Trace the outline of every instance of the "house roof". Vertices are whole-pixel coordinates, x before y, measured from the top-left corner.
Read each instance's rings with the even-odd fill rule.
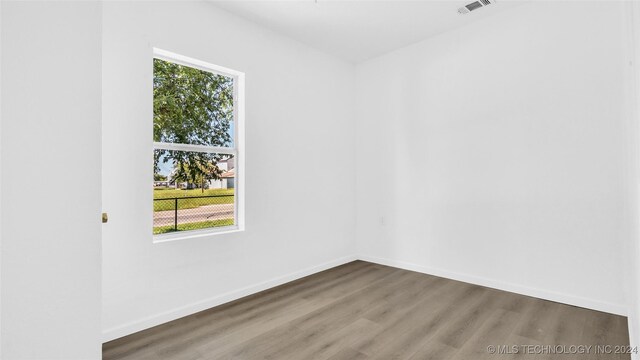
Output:
[[[221,176],[221,178],[234,178],[235,176],[235,168],[231,169],[222,173]]]

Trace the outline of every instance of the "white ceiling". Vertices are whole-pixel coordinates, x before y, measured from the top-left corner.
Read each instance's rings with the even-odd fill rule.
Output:
[[[325,0],[283,1],[264,1],[213,1],[214,5],[287,36],[355,63],[360,62],[454,28],[462,26],[476,20],[517,5],[513,2],[501,1],[465,15],[458,14],[457,9],[475,0],[421,1],[329,1]]]

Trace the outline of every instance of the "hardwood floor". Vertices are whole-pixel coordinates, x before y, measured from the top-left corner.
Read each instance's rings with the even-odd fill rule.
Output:
[[[274,359],[421,359],[454,360],[499,359],[629,359],[629,354],[605,354],[619,349],[604,347],[596,349],[596,345],[628,345],[627,320],[623,317],[552,302],[432,276],[360,261],[356,261],[217,307],[103,344],[104,360],[135,360]],[[503,354],[490,354],[487,348],[504,345]],[[572,354],[549,354],[553,351],[563,350]],[[595,346],[571,349],[570,345]],[[590,353],[583,355],[574,354],[581,349]]]

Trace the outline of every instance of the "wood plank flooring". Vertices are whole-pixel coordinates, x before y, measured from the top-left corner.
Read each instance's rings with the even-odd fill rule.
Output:
[[[628,345],[627,320],[623,317],[413,272],[360,261],[356,261],[220,306],[103,344],[103,359],[110,360],[308,359],[409,359],[414,360],[541,359],[631,359],[628,354],[606,354],[616,348],[600,347],[597,355],[595,345]],[[569,345],[595,346],[585,355],[574,354],[580,349]],[[503,346],[503,354],[489,354],[489,345]],[[551,354],[555,348],[572,354]]]

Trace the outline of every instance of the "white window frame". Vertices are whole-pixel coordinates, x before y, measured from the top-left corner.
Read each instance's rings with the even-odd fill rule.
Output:
[[[234,214],[234,225],[194,230],[189,230],[153,235],[153,242],[158,243],[170,241],[243,231],[245,227],[244,216],[244,137],[244,86],[245,74],[241,72],[157,48],[153,48],[153,58],[162,60],[232,78],[233,82],[233,110],[234,132],[234,147],[220,147],[197,145],[157,142],[153,142],[153,150],[172,150],[224,154],[233,155],[235,163]]]

